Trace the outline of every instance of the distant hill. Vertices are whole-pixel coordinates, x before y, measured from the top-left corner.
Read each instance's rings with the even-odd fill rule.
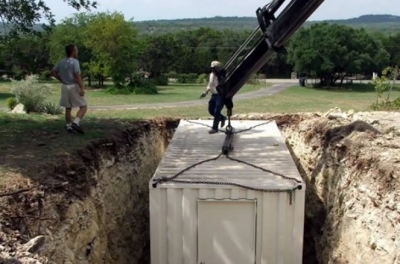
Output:
[[[258,24],[256,17],[224,17],[216,16],[218,17],[200,18],[174,19],[172,20],[160,20],[138,21],[134,22],[136,27],[141,34],[152,34],[156,35],[184,30],[192,30],[204,27],[208,27],[220,30],[226,29],[241,30],[252,30],[259,25]],[[308,21],[303,25],[306,27],[312,25],[313,23],[324,22],[348,25],[357,28],[364,28],[373,31],[379,31],[385,33],[391,33],[400,32],[400,16],[388,15],[365,15],[355,18],[336,20]],[[2,23],[0,23],[0,36],[4,31]],[[41,26],[36,24],[33,29],[40,30]]]
[[[219,17],[190,19],[158,20],[143,21],[135,22],[136,27],[143,33],[160,34],[168,32],[173,32],[181,30],[188,30],[197,29],[203,27],[211,27],[217,29],[251,30],[258,26],[258,23],[256,17]],[[308,21],[303,25],[306,27],[318,22],[324,22],[349,25],[358,28],[364,27],[369,30],[378,30],[382,32],[393,32],[400,31],[400,16],[388,15],[365,15],[355,18],[338,20]]]

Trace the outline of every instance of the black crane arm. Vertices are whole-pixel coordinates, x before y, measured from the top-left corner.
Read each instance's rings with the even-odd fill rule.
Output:
[[[255,30],[225,65],[223,71],[227,74],[223,74],[223,79],[217,87],[217,91],[224,99],[224,104],[228,111],[228,116],[232,115],[233,103],[232,98],[250,79],[272,56],[274,52],[281,53],[286,53],[284,46],[301,25],[305,22],[325,0],[292,0],[275,19],[275,12],[281,7],[285,0],[274,0],[262,8],[258,8],[256,12],[257,18],[259,25]],[[262,35],[250,49],[245,54],[241,60],[234,65],[232,70],[228,70],[246,46],[256,35],[261,30]]]

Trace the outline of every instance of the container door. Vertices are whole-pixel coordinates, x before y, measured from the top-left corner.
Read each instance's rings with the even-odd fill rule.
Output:
[[[257,205],[255,200],[198,200],[198,264],[255,264],[256,248],[256,207]]]

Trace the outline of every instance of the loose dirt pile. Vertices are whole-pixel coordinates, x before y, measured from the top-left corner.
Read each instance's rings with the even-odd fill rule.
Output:
[[[148,181],[154,171],[175,128],[178,124],[177,120],[161,120],[152,122],[140,122],[111,139],[94,142],[79,152],[74,159],[70,158],[55,167],[47,167],[37,179],[21,181],[0,191],[1,220],[0,225],[0,242],[3,259],[19,259],[19,263],[149,263],[148,198]],[[275,118],[284,135],[307,185],[304,263],[400,263],[400,113],[344,113],[337,109],[327,113],[311,113],[275,116],[255,114],[234,117],[238,119],[260,119]]]

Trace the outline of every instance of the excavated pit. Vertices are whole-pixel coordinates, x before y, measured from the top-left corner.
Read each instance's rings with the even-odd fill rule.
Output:
[[[17,259],[21,263],[39,263],[120,264],[149,263],[150,255],[149,244],[148,181],[154,172],[179,122],[175,118],[133,123],[131,127],[109,139],[96,141],[79,151],[74,159],[67,159],[54,168],[45,167],[41,173],[46,176],[26,187],[33,189],[21,193],[0,197],[2,212],[0,243],[4,263]],[[400,153],[399,128],[378,127],[374,122],[353,121],[353,113],[349,116],[311,114],[273,115],[287,140],[287,144],[300,171],[307,184],[304,244],[304,264],[323,263],[400,263],[400,195],[399,191]],[[266,119],[273,116],[256,115],[238,116],[235,119]],[[37,262],[23,262],[30,260]]]

